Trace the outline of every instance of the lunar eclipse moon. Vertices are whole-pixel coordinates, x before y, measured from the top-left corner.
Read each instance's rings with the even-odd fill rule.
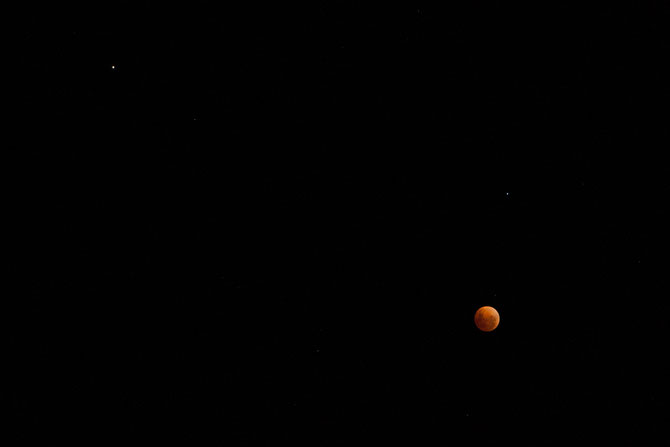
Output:
[[[475,314],[474,320],[476,325],[479,330],[486,332],[490,332],[497,328],[499,324],[500,320],[500,316],[496,309],[490,306],[483,306],[478,309]]]

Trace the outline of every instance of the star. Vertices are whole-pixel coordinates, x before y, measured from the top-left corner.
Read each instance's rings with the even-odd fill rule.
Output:
[[[113,70],[115,70],[116,66],[115,68],[115,65],[112,65],[111,68]]]

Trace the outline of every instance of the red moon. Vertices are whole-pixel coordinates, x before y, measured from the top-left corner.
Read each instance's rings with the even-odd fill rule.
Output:
[[[486,332],[490,332],[497,328],[500,321],[500,316],[496,309],[490,306],[483,306],[476,311],[474,319],[475,325],[482,331]]]

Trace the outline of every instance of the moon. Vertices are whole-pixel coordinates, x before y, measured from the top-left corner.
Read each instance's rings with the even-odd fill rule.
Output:
[[[499,324],[500,320],[500,316],[496,309],[490,306],[483,306],[478,309],[475,314],[474,321],[478,329],[485,332],[490,332],[497,328]]]

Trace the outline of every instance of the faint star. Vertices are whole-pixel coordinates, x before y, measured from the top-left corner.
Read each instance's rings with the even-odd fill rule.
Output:
[[[111,68],[113,70],[115,70],[115,65],[112,65]]]

